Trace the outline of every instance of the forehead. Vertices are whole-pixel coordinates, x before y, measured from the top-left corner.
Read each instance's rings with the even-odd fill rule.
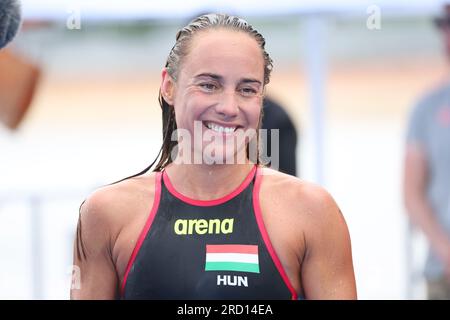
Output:
[[[194,36],[190,45],[189,51],[182,64],[181,68],[188,77],[192,77],[199,73],[205,72],[216,73],[223,75],[230,74],[237,74],[256,77],[263,79],[264,75],[264,60],[262,51],[255,39],[249,35],[243,32],[233,30],[221,29],[213,29],[200,32]]]

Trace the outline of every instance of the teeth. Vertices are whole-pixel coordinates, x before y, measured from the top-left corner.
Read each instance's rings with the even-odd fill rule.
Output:
[[[227,133],[231,133],[235,131],[236,127],[223,127],[213,123],[207,123],[206,126],[210,129],[219,133],[223,133],[223,132]]]

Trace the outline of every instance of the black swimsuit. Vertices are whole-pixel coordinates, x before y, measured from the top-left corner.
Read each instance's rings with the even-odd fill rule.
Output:
[[[208,201],[193,200],[184,196],[176,191],[171,184],[165,171],[156,174],[156,189],[153,207],[128,263],[121,290],[121,299],[297,299],[297,294],[290,283],[282,266],[271,244],[262,219],[259,203],[259,189],[261,178],[260,171],[255,165],[242,184],[234,191],[228,195],[219,199]]]

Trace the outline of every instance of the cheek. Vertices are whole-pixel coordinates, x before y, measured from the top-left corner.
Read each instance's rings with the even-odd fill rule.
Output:
[[[206,109],[202,100],[199,96],[194,94],[187,95],[178,101],[183,103],[175,103],[175,111],[177,124],[179,128],[183,128],[191,130],[194,126],[194,121],[199,118],[202,112]]]
[[[255,103],[255,105],[253,105],[247,109],[247,117],[249,124],[249,126],[256,129],[258,126],[261,114],[262,106],[260,103]]]

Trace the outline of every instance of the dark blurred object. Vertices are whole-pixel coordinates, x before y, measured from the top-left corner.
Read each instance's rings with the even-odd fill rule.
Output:
[[[433,21],[436,27],[441,29],[444,28],[449,28],[450,26],[450,4],[446,4],[444,7],[443,13],[439,16],[435,18],[434,19]]]
[[[15,55],[8,50],[0,51],[0,122],[8,128],[14,131],[18,127],[30,105],[39,79],[40,71],[38,67],[31,63]]]
[[[263,105],[263,113],[264,111],[262,129],[268,129],[267,142],[262,144],[263,149],[262,152],[270,157],[271,143],[271,134],[270,129],[279,129],[279,171],[295,176],[297,175],[296,164],[297,134],[296,128],[295,127],[289,116],[282,106],[266,96]],[[265,150],[265,146],[267,146],[267,150]]]
[[[20,25],[21,19],[21,15],[20,4],[18,0],[0,0],[0,49],[6,46],[14,37],[16,35]]]

